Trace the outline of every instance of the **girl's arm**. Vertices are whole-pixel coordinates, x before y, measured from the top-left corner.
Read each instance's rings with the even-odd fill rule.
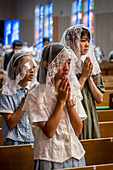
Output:
[[[37,123],[38,125],[46,136],[50,138],[52,138],[52,136],[53,136],[55,132],[57,127],[58,127],[60,119],[61,119],[61,115],[63,110],[64,102],[66,101],[68,93],[68,86],[67,79],[65,78],[61,81],[58,92],[58,97],[56,105],[52,114],[48,120],[49,121],[43,122],[39,122]]]
[[[66,103],[67,109],[71,124],[75,132],[76,136],[78,136],[82,131],[83,125],[82,121],[77,114],[74,107],[73,106],[70,98],[71,92],[71,87],[68,79],[68,95]]]
[[[22,117],[25,112],[25,111],[22,110],[26,97],[28,93],[28,91],[25,95],[25,97],[23,101],[21,103],[19,107],[14,114],[10,114],[10,113],[3,114],[5,121],[9,129],[12,130],[14,128],[16,128],[14,127],[18,124]]]
[[[80,119],[76,112],[74,107],[72,106],[67,106],[67,109],[71,124],[75,132],[75,133],[77,137],[80,133],[81,134],[83,126],[82,120]]]
[[[93,67],[93,65],[91,62],[89,66],[91,66],[89,68],[90,72],[89,76],[87,80],[88,80],[88,84],[90,89],[90,91],[95,101],[99,104],[103,102],[103,93],[98,89],[93,80],[91,76],[92,71]]]
[[[55,132],[60,120],[64,104],[65,103],[61,102],[58,100],[56,104],[55,108],[52,115],[51,116],[48,120],[49,121],[43,122],[38,122],[38,125],[46,136],[50,138],[52,138]]]
[[[18,124],[22,117],[25,112],[26,111],[22,111],[22,109],[25,99],[24,99],[20,105],[20,106],[16,111],[14,114],[10,114],[10,113],[3,114],[5,121],[9,129],[12,130],[14,128],[16,128],[14,127]]]
[[[92,95],[96,102],[99,104],[103,102],[103,94],[96,86],[92,78],[93,77],[89,77],[88,80],[89,87]]]

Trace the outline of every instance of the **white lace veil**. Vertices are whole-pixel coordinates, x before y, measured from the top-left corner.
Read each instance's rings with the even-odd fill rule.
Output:
[[[24,53],[20,52],[22,53],[15,53],[10,60],[8,65],[7,68],[7,73],[4,79],[5,84],[4,85],[2,90],[2,94],[8,95],[12,95],[12,94],[16,93],[16,90],[22,88],[18,83],[25,77],[26,73],[27,70],[33,67],[34,67],[35,71],[35,73],[32,81],[29,81],[27,85],[27,88],[30,89],[33,85],[38,83],[37,80],[37,75],[38,67],[32,56],[28,54]],[[16,67],[16,72],[14,72],[14,67]],[[20,67],[22,67],[22,69],[20,72]]]
[[[76,65],[76,74],[79,73],[81,73],[82,69],[81,71],[81,59],[84,63],[84,61],[87,56],[90,57],[91,61],[92,61],[93,65],[92,75],[95,75],[100,73],[101,71],[98,63],[96,59],[93,46],[92,41],[92,37],[91,33],[86,26],[85,28],[83,24],[79,24],[79,25],[72,26],[65,30],[62,37],[60,42],[64,44],[65,45],[71,46],[70,47],[74,52],[76,55],[78,59],[78,61]],[[88,51],[86,55],[82,55],[81,57],[80,46],[80,42],[82,30],[82,28],[83,28],[87,29],[90,33],[90,46]]]
[[[42,64],[40,68],[39,77],[39,82],[42,83],[46,84],[45,90],[45,94],[52,98],[54,98],[55,94],[54,78],[57,73],[62,67],[66,62],[69,58],[70,60],[71,58],[70,69],[69,73],[67,77],[68,77],[71,85],[71,96],[74,102],[78,99],[82,100],[82,96],[80,90],[80,85],[77,79],[74,71],[76,70],[72,68],[76,67],[75,66],[76,61],[77,63],[77,58],[73,51],[68,47],[63,45],[64,44],[56,43],[52,43],[45,47],[42,53],[42,58],[41,62]],[[46,70],[43,65],[43,61],[47,61],[48,63],[48,69]]]

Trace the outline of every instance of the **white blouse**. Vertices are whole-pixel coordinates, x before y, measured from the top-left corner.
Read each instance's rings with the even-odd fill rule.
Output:
[[[36,124],[37,122],[46,121],[48,120],[51,114],[52,114],[56,104],[57,98],[50,98],[49,100],[45,101],[44,95],[44,91],[42,90],[42,93],[39,89],[45,89],[44,85],[41,84],[30,91],[26,99],[23,109],[25,109],[28,113],[29,114],[32,128],[35,139],[34,144],[34,159],[38,159],[50,161],[57,162],[61,163],[72,157],[73,157],[79,160],[84,156],[85,152],[82,146],[71,125],[69,117],[67,111],[66,106],[64,103],[64,107],[59,124],[52,138],[48,138]],[[87,116],[80,101],[78,100],[75,106],[75,109],[79,117],[83,120],[87,118]]]

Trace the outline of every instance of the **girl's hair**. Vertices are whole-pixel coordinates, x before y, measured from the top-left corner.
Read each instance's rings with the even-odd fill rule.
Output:
[[[88,29],[82,27],[81,38],[81,40],[83,36],[86,35],[87,35],[87,36],[90,40],[91,36],[90,38],[90,33]]]
[[[54,44],[49,44],[49,45],[45,47],[42,53],[42,59],[43,61],[47,61],[49,65],[51,63],[58,54],[64,47],[64,45],[59,43],[52,43]]]
[[[39,82],[40,83],[46,83],[47,69],[44,67],[43,62],[43,61],[47,61],[49,65],[61,51],[64,47],[64,45],[60,43],[53,43],[48,45],[43,49],[42,54],[42,58],[40,63],[40,67],[38,71],[38,74],[37,79]]]

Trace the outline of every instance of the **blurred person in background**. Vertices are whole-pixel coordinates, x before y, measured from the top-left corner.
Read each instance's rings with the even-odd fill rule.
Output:
[[[38,51],[36,59],[38,63],[41,61],[42,53],[43,49],[42,49]],[[49,38],[45,37],[43,39],[43,48],[50,44],[50,42]]]
[[[13,50],[10,52],[6,54],[5,53],[4,62],[4,69],[5,71],[10,60],[14,53],[20,52],[18,51],[20,50],[22,46],[22,42],[18,40],[15,40],[13,43],[12,48],[13,46]]]
[[[110,50],[109,57],[109,61],[112,62],[113,62],[113,49],[111,52]]]

